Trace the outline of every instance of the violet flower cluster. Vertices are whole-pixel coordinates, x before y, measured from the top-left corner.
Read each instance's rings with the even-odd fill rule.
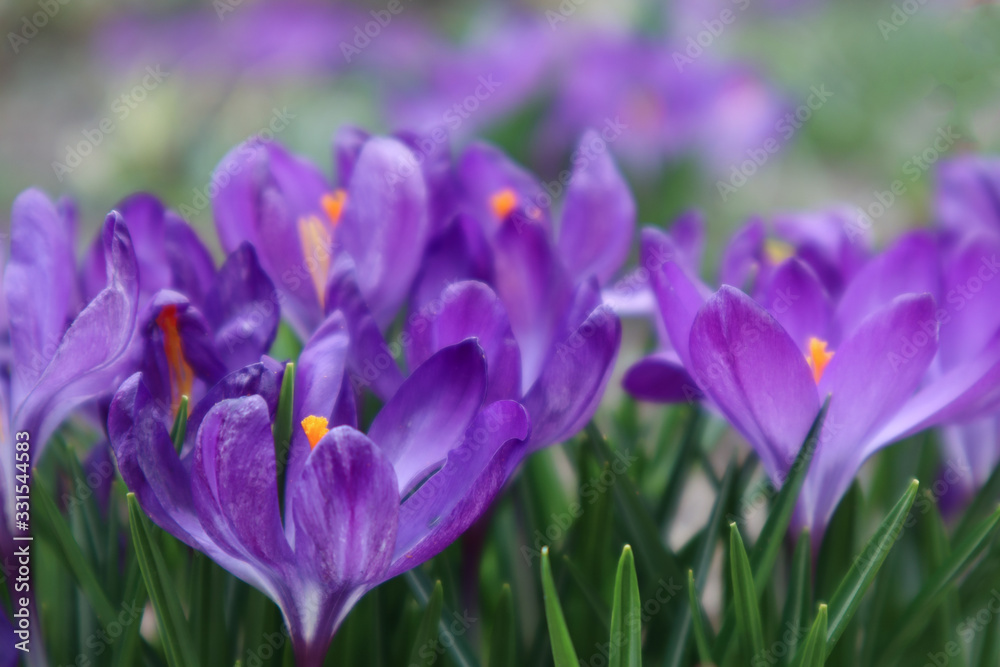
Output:
[[[871,252],[858,230],[871,224],[845,209],[776,217],[770,226],[754,218],[733,236],[722,257],[719,289],[709,287],[698,278],[698,218],[686,217],[668,233],[649,228],[642,234],[642,266],[648,270],[660,332],[660,349],[628,369],[624,387],[638,398],[663,402],[700,401],[709,411],[724,416],[751,444],[774,483],[783,482],[825,397],[830,396],[830,405],[797,506],[796,521],[818,540],[863,463],[881,448],[933,426],[944,426],[948,455],[946,471],[960,483],[950,486],[947,501],[959,502],[984,482],[1000,458],[996,427],[1000,404],[1000,317],[996,305],[1000,296],[1000,227],[997,216],[998,168],[994,161],[972,157],[955,159],[941,167],[932,229],[907,232],[880,253]]]
[[[4,273],[5,339],[3,491],[12,499],[17,482],[12,437],[30,431],[36,459],[54,430],[74,411],[105,427],[121,477],[154,523],[272,598],[281,608],[300,665],[321,664],[336,629],[358,599],[372,587],[427,560],[448,546],[484,513],[528,452],[569,438],[592,417],[608,382],[621,339],[618,317],[601,301],[600,286],[627,257],[635,213],[630,193],[606,151],[575,165],[556,236],[550,207],[533,177],[490,146],[473,146],[453,164],[449,155],[420,164],[413,149],[417,136],[375,137],[349,127],[336,140],[337,183],[278,144],[256,141],[236,147],[218,166],[213,212],[225,259],[219,268],[189,225],[150,194],[133,194],[116,206],[78,268],[73,256],[75,217],[72,205],[29,190],[13,205],[11,254]],[[294,367],[269,356],[282,318],[305,344]],[[293,388],[291,439],[285,452],[274,442],[283,382]],[[2,554],[12,554],[15,522],[4,510]],[[361,406],[371,395],[383,404],[374,419],[363,423]],[[179,417],[187,426],[176,443],[170,432]]]
[[[958,158],[941,168],[934,228],[909,232],[878,254],[857,236],[852,212],[838,209],[752,220],[732,237],[722,257],[718,290],[700,280],[704,222],[692,212],[666,232],[651,227],[641,232],[640,293],[624,299],[616,282],[632,248],[637,207],[599,132],[584,132],[557,192],[488,144],[473,143],[456,156],[419,134],[375,135],[345,127],[334,141],[335,178],[274,142],[250,141],[234,148],[216,168],[213,218],[226,259],[219,265],[190,226],[151,194],[134,194],[115,206],[79,266],[75,260],[76,209],[30,189],[13,204],[11,246],[3,274],[0,486],[9,501],[25,474],[13,454],[17,433],[31,433],[34,461],[61,423],[73,413],[105,429],[121,477],[154,523],[267,595],[281,608],[300,665],[320,665],[338,626],[366,591],[440,553],[483,515],[530,452],[569,439],[593,418],[611,377],[621,338],[620,312],[644,312],[655,321],[660,348],[627,371],[623,386],[639,400],[700,402],[743,434],[776,484],[782,483],[826,397],[831,403],[799,501],[795,520],[819,537],[865,460],[882,447],[931,427],[943,426],[951,464],[963,472],[956,502],[969,495],[1000,459],[1000,279],[1000,165],[988,159]],[[305,344],[295,360],[271,357],[282,322]],[[5,501],[0,530],[2,555],[12,554],[16,523]],[[287,419],[293,428],[286,444],[279,435]],[[381,405],[371,418],[362,405]]]

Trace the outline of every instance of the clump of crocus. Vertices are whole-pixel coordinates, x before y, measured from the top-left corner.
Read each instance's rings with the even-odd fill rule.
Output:
[[[713,294],[678,258],[683,256],[669,236],[654,229],[643,233],[643,264],[652,267],[651,278],[672,357],[645,359],[626,377],[626,387],[645,397],[671,401],[704,399],[711,409],[720,411],[751,443],[771,477],[779,481],[785,477],[826,395],[831,395],[830,406],[799,501],[798,521],[819,537],[862,463],[881,447],[939,419],[962,401],[976,400],[983,390],[970,377],[916,393],[938,349],[938,307],[922,281],[912,280],[904,291],[895,289],[902,283],[890,278],[893,272],[909,275],[901,264],[904,254],[889,253],[861,269],[836,304],[814,269],[793,255],[775,263],[766,279],[756,284],[756,299],[727,284]],[[939,400],[938,410],[928,410],[927,400]],[[655,393],[645,388],[660,385]]]
[[[525,408],[511,400],[488,401],[489,374],[486,355],[476,340],[465,340],[439,350],[413,371],[377,415],[365,434],[357,426],[353,392],[343,389],[349,342],[344,316],[335,312],[320,325],[304,348],[294,373],[267,359],[229,375],[207,392],[192,412],[178,453],[168,431],[171,421],[152,396],[141,373],[130,378],[116,394],[109,416],[109,433],[123,478],[154,522],[270,597],[281,607],[300,666],[320,665],[338,625],[362,595],[376,585],[427,560],[455,540],[486,508],[505,483],[508,471],[522,457],[530,426]]]

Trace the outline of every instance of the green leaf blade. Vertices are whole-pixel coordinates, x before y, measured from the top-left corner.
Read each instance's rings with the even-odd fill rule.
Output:
[[[730,560],[737,625],[747,658],[752,660],[757,656],[763,655],[765,646],[762,622],[748,556],[736,523],[730,522]]]
[[[552,575],[548,547],[543,547],[542,552],[542,582],[545,612],[555,667],[579,667],[579,662],[568,631],[563,613],[557,596],[556,589]]]
[[[615,580],[609,644],[609,667],[641,667],[641,603],[633,554],[630,546],[626,545],[623,549],[619,562]]]

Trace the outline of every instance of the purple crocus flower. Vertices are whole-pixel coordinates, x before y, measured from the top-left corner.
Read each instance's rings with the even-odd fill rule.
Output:
[[[276,471],[287,463],[276,459],[272,431],[282,367],[267,360],[229,375],[209,391],[192,412],[185,444],[179,456],[168,436],[169,419],[153,399],[142,374],[133,375],[119,390],[111,406],[108,429],[122,475],[146,512],[160,526],[269,596],[281,609],[292,638],[298,665],[319,666],[338,626],[361,596],[379,583],[424,562],[456,539],[485,509],[504,484],[509,467],[523,455],[529,424],[525,409],[512,400],[487,401],[488,379],[487,355],[474,339],[443,348],[418,367],[380,411],[366,434],[357,429],[352,392],[342,392],[349,341],[344,317],[336,312],[321,323],[304,348],[297,366],[293,415],[296,425],[288,457],[283,514],[279,502]]]
[[[601,301],[600,286],[614,276],[628,255],[635,215],[633,198],[598,134],[589,132],[582,140],[572,172],[564,172],[563,181],[543,185],[494,147],[475,143],[459,160],[459,215],[431,242],[411,300],[414,307],[405,331],[409,345],[404,345],[411,368],[442,346],[476,335],[491,359],[506,361],[491,365],[493,396],[522,399],[533,419],[532,449],[571,437],[592,416],[612,369],[621,335],[619,319]],[[553,231],[549,213],[553,198],[565,192],[558,236]]]
[[[935,215],[938,225],[950,236],[961,236],[975,230],[991,230],[996,233],[1000,232],[1000,159],[994,156],[966,155],[943,161],[936,170],[937,186],[935,193]]]
[[[232,252],[245,240],[255,247],[262,266],[281,294],[283,314],[301,338],[307,339],[323,319],[328,276],[335,259],[344,254],[365,271],[358,273],[359,288],[378,323],[383,326],[393,317],[406,296],[419,265],[429,230],[427,187],[414,154],[397,139],[357,137],[356,158],[339,160],[341,188],[331,187],[319,169],[273,142],[250,141],[237,147],[222,160],[213,179],[219,189],[212,202],[222,248]]]
[[[9,321],[11,355],[3,393],[3,450],[13,452],[13,433],[30,431],[33,457],[40,456],[48,438],[74,408],[106,391],[125,371],[135,328],[138,294],[137,263],[129,233],[121,216],[113,211],[105,221],[102,237],[105,250],[107,283],[78,314],[74,309],[75,283],[72,234],[67,227],[67,220],[42,192],[28,189],[15,200],[12,213],[10,257],[5,268],[3,286]],[[8,495],[13,474],[5,458],[3,481]]]
[[[755,449],[769,475],[778,483],[785,477],[826,394],[832,395],[830,408],[798,504],[797,523],[811,527],[818,540],[834,510],[863,462],[878,449],[912,431],[914,416],[942,418],[946,409],[927,411],[918,388],[938,350],[938,323],[934,297],[915,280],[907,290],[877,303],[852,296],[867,290],[880,290],[880,284],[862,269],[835,308],[817,273],[804,262],[792,256],[778,264],[756,300],[728,284],[713,294],[675,261],[663,261],[650,275],[663,321],[679,363],[660,374],[661,381],[675,387],[676,399],[702,394],[739,430]],[[643,260],[655,267],[652,257],[678,257],[670,238],[655,229],[643,233]],[[653,382],[652,367],[647,367],[647,382]],[[954,382],[937,388],[955,389]],[[975,400],[972,388],[965,398]],[[933,396],[947,403],[941,392]]]
[[[940,328],[940,342],[938,352],[908,410],[900,412],[884,429],[879,439],[894,439],[937,425],[949,425],[945,441],[949,460],[947,465],[962,478],[952,491],[952,500],[967,496],[986,479],[1000,456],[996,438],[990,435],[990,423],[1000,411],[1000,316],[995,305],[1000,297],[1000,235],[981,231],[956,239],[919,232],[906,234],[862,271],[845,293],[839,308],[860,314],[880,307],[906,289],[926,290],[936,295],[938,304],[933,318]]]
[[[137,264],[129,233],[119,213],[111,212],[105,222],[102,235],[107,261],[107,280],[105,288],[96,294],[82,310],[77,310],[72,218],[59,209],[39,190],[26,190],[14,202],[11,219],[11,247],[3,278],[3,294],[8,320],[10,353],[0,377],[0,493],[4,503],[0,515],[0,556],[6,559],[13,552],[14,518],[9,509],[14,507],[16,474],[27,473],[15,466],[15,441],[25,440],[16,434],[28,433],[32,461],[37,461],[54,431],[75,408],[104,393],[124,376],[135,329],[138,295]],[[36,651],[29,656],[33,664],[45,664],[44,654]],[[14,579],[8,579],[12,597]]]

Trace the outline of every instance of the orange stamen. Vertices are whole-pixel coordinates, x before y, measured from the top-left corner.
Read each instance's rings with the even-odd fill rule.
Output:
[[[156,318],[156,323],[163,333],[164,341],[164,351],[167,359],[170,378],[172,409],[175,415],[183,395],[191,396],[194,377],[194,373],[184,356],[181,339],[178,330],[178,319],[177,306],[172,304],[164,307]]]
[[[305,418],[301,421],[301,425],[309,441],[311,449],[316,447],[318,443],[330,430],[328,427],[328,419],[310,415]]]
[[[491,196],[489,202],[495,216],[502,221],[514,210],[517,205],[518,198],[516,193],[511,188],[506,188]]]
[[[807,361],[812,371],[815,382],[819,383],[827,366],[834,355],[834,351],[827,351],[827,342],[811,336],[808,343],[809,351],[807,357]]]
[[[347,194],[345,190],[341,189],[337,189],[332,193],[325,194],[321,197],[320,204],[334,228],[338,225],[341,219],[343,211],[347,201]]]

